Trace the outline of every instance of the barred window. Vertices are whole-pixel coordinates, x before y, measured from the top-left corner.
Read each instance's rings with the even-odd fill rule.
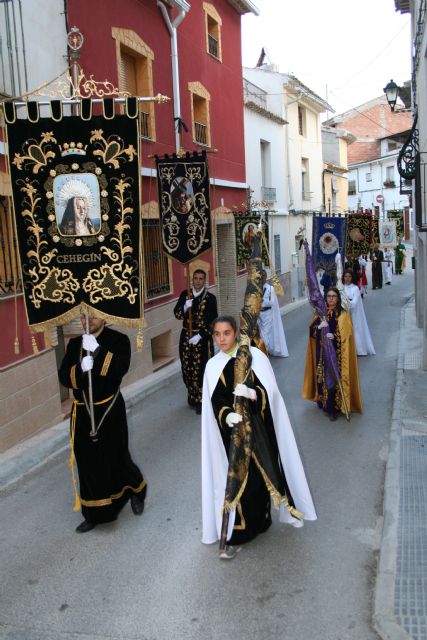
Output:
[[[10,199],[0,196],[0,297],[22,291],[22,282],[20,276],[16,242],[14,233],[11,227],[11,212],[9,208],[11,205]],[[18,280],[14,284],[14,273]]]
[[[148,300],[167,294],[171,292],[170,284],[168,260],[163,251],[161,223],[159,219],[154,219],[151,218],[142,220],[143,239],[143,250],[145,270],[145,295]]]

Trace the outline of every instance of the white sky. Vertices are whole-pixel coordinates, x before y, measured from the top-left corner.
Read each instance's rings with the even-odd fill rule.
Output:
[[[411,77],[411,51],[410,14],[402,14],[395,12],[394,0],[253,0],[260,11],[260,15],[247,14],[242,17],[242,66],[255,67],[263,46],[270,62],[278,65],[281,72],[292,73],[302,82],[328,102],[338,114],[364,103],[383,94],[382,88],[392,79],[400,86]]]

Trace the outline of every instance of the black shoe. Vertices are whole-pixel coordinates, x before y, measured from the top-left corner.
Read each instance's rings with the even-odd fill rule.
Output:
[[[75,531],[79,533],[84,533],[90,531],[96,527],[96,524],[90,522],[86,520],[84,520],[81,524],[76,527]]]
[[[199,404],[195,407],[195,411],[197,415],[201,415],[202,411],[201,405]]]
[[[145,494],[143,498],[141,495],[136,494],[132,494],[130,500],[132,512],[136,515],[140,515],[143,513],[145,504]]]
[[[336,421],[338,419],[339,415],[339,413],[335,413],[330,415],[329,416],[330,421]]]

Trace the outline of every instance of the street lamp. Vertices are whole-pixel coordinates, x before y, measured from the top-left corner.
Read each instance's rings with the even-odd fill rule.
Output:
[[[383,90],[386,94],[387,100],[392,112],[394,112],[400,88],[392,79],[386,86]]]

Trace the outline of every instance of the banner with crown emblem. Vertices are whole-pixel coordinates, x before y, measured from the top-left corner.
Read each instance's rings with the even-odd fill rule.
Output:
[[[117,324],[139,326],[142,320],[142,299],[140,233],[140,192],[138,120],[124,115],[83,117],[71,116],[53,118],[32,118],[28,110],[28,118],[13,118],[13,102],[5,110],[9,149],[9,161],[13,193],[14,211],[26,306],[29,325],[36,330],[43,330],[52,325],[67,322],[82,312],[92,313]]]
[[[343,260],[347,237],[347,217],[317,216],[313,216],[312,244],[312,255],[316,270],[321,269],[330,274],[336,270],[335,258],[339,251]]]
[[[200,153],[196,152],[188,153],[181,157],[167,155],[162,158],[156,158],[160,213],[162,224],[163,248],[166,255],[185,265],[192,261],[212,247],[212,238],[208,166],[205,152]]]

